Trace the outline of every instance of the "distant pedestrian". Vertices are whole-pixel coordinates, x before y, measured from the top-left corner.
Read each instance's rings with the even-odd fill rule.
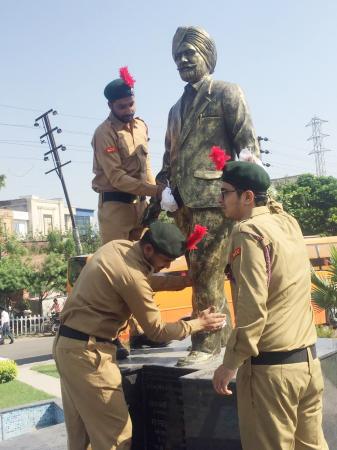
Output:
[[[9,315],[7,311],[2,307],[0,307],[1,317],[1,324],[4,340],[7,336],[9,338],[11,342],[10,341],[11,345],[14,341],[14,337],[10,330],[9,317]]]
[[[63,305],[60,304],[57,297],[56,296],[53,300],[53,304],[50,309],[50,312],[54,312],[58,317],[63,308]]]

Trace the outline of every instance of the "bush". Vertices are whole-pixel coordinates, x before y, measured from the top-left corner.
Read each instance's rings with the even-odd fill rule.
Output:
[[[335,335],[333,328],[330,327],[325,325],[318,325],[320,326],[316,326],[316,328],[317,336],[321,338],[329,338],[334,337],[334,333]]]
[[[17,375],[18,371],[17,366],[15,362],[11,360],[4,360],[0,361],[0,384],[9,382],[15,379]]]

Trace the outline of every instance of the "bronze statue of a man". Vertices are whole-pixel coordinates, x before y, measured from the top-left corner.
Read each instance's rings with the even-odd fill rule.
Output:
[[[248,148],[255,156],[260,153],[254,130],[243,92],[237,84],[214,80],[211,76],[215,67],[217,57],[215,43],[206,31],[198,27],[178,27],[173,39],[172,54],[181,78],[186,84],[183,95],[171,109],[169,113],[162,170],[156,177],[157,183],[169,184],[179,207],[173,214],[177,225],[187,236],[197,223],[208,227],[208,233],[206,237],[191,254],[188,261],[193,282],[193,315],[210,306],[214,306],[219,311],[225,311],[228,315],[228,324],[222,332],[196,334],[192,338],[192,348],[188,356],[178,361],[178,365],[186,365],[206,361],[221,351],[221,344],[226,344],[231,327],[229,312],[224,292],[225,243],[232,223],[224,217],[219,205],[220,182],[218,173],[209,157],[212,146],[220,146],[234,160],[243,148]]]

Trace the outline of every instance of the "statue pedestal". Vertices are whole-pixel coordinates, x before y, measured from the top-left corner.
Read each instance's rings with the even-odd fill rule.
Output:
[[[130,358],[120,364],[126,397],[133,422],[133,450],[241,450],[236,403],[236,390],[235,379],[232,384],[233,395],[229,397],[218,396],[213,390],[212,377],[214,370],[222,361],[221,355],[212,362],[181,368],[174,367],[178,358],[185,355],[189,340],[176,342],[165,348],[133,351]],[[323,411],[324,432],[330,448],[334,448],[337,441],[337,353],[337,339],[319,339],[317,346],[322,368],[325,384]]]

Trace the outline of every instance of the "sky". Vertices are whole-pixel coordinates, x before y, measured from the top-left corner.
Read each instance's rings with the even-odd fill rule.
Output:
[[[262,147],[272,153],[262,157],[271,165],[267,170],[272,178],[307,173],[315,173],[315,159],[309,154],[314,145],[308,139],[312,133],[311,127],[305,127],[315,115],[328,121],[322,125],[322,131],[329,136],[324,139],[324,146],[331,151],[325,153],[326,175],[337,176],[337,2],[330,0],[315,1],[309,0],[217,0],[207,1],[193,0],[147,1],[81,0],[1,0],[0,29],[0,174],[6,174],[6,187],[0,190],[0,201],[27,195],[49,198],[63,197],[61,184],[55,172],[44,174],[53,167],[52,162],[43,160],[43,155],[49,148],[38,139],[44,130],[33,126],[36,117],[53,107],[59,114],[50,118],[52,126],[59,126],[64,132],[55,135],[56,143],[65,145],[68,149],[60,154],[62,162],[72,161],[62,169],[72,205],[76,207],[97,209],[97,194],[91,190],[92,170],[91,138],[95,129],[107,116],[109,111],[103,93],[105,85],[118,76],[118,69],[126,64],[136,80],[135,90],[138,115],[148,123],[150,139],[149,146],[154,174],[161,168],[168,111],[181,95],[184,87],[171,56],[172,38],[178,26],[191,25],[204,27],[215,39],[219,57],[213,78],[237,83],[244,89],[257,135],[270,138]]]

